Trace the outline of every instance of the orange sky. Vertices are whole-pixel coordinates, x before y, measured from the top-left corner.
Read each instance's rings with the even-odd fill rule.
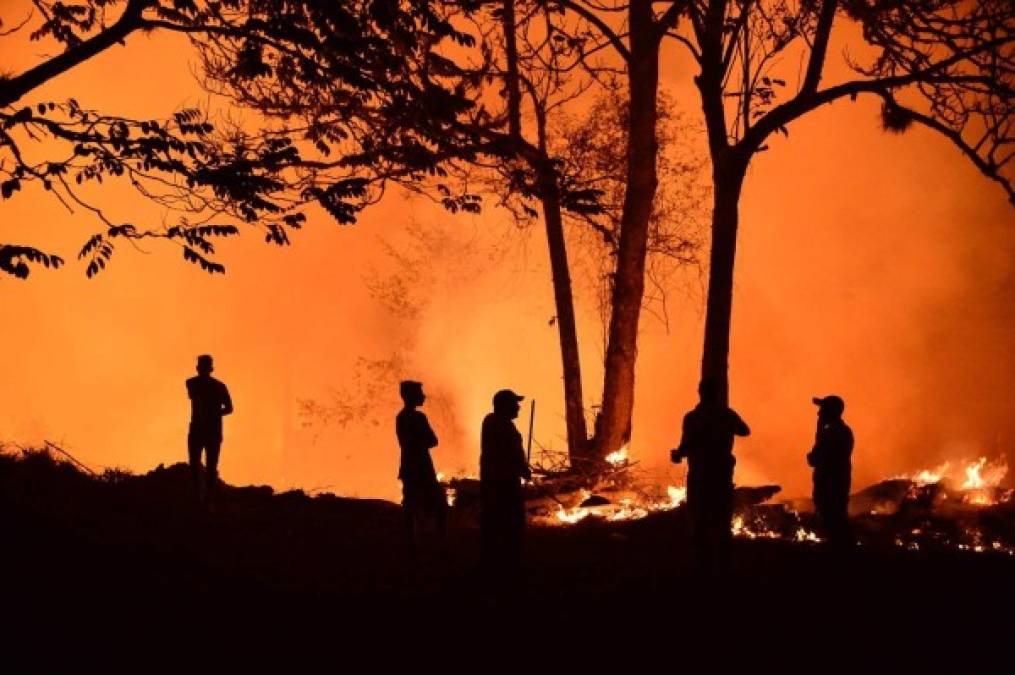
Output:
[[[494,390],[506,385],[538,399],[536,440],[562,448],[563,410],[551,290],[542,231],[515,232],[500,213],[453,217],[425,203],[392,196],[351,227],[340,227],[317,214],[288,250],[267,246],[257,234],[224,243],[219,250],[228,275],[211,277],[183,261],[175,247],[146,244],[149,255],[122,246],[104,274],[87,281],[75,252],[98,224],[83,213],[71,215],[44,194],[27,190],[0,204],[1,241],[49,247],[71,262],[60,272],[38,270],[28,282],[0,279],[0,302],[6,321],[0,344],[0,438],[30,442],[43,438],[60,441],[87,464],[143,470],[184,459],[188,406],[183,387],[197,353],[210,352],[233,395],[237,413],[227,421],[221,471],[228,482],[319,488],[363,496],[395,497],[397,452],[386,401],[378,401],[378,427],[368,419],[346,427],[300,428],[296,398],[327,399],[329,390],[349,386],[357,357],[381,358],[398,352],[450,411],[435,457],[439,470],[475,470],[479,424]],[[780,482],[791,495],[808,491],[809,477],[803,458],[813,437],[813,394],[839,393],[856,435],[855,484],[951,458],[1012,450],[1015,421],[1008,392],[1012,368],[1013,214],[1001,191],[980,176],[946,143],[921,130],[894,137],[879,131],[876,104],[840,102],[796,123],[751,165],[742,206],[732,351],[732,402],[755,432],[738,446],[738,483]],[[75,96],[82,104],[126,115],[160,117],[201,99],[192,81],[187,43],[175,37],[138,35],[32,95],[26,102]],[[676,443],[681,413],[693,404],[701,337],[703,298],[674,292],[669,335],[651,316],[643,319],[632,455],[646,465],[663,467],[667,449]],[[445,233],[451,244],[421,275],[429,303],[411,331],[370,295],[365,279],[387,269],[382,240],[404,246],[409,222]],[[597,320],[587,298],[578,298],[587,395],[594,400],[601,387]],[[115,220],[161,219],[160,211],[123,189],[108,186],[100,198]],[[688,68],[671,53],[663,67],[664,83],[694,114]],[[4,69],[19,72],[52,47],[38,44],[14,49],[2,42]],[[1,0],[0,16],[11,23],[23,1]],[[669,480],[680,480],[682,469],[667,469]]]

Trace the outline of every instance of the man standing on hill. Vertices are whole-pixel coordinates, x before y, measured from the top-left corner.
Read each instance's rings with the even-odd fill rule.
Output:
[[[191,418],[188,436],[188,451],[190,468],[195,489],[204,501],[214,495],[217,485],[218,475],[217,470],[222,439],[222,416],[233,413],[233,406],[226,384],[210,376],[214,369],[212,357],[206,354],[197,358],[197,376],[191,378],[186,381],[187,392],[191,402]],[[204,486],[202,491],[200,476],[202,450],[206,456],[206,468]]]
[[[437,520],[442,552],[446,546],[447,532],[447,502],[445,493],[437,478],[430,451],[439,444],[424,412],[416,409],[426,401],[421,382],[408,380],[400,383],[400,395],[403,401],[403,407],[396,417],[396,433],[401,452],[398,478],[403,482],[403,502],[408,548],[410,559],[415,560],[417,552],[415,527],[417,518],[420,514],[430,515]]]
[[[807,456],[808,463],[813,469],[813,501],[830,546],[838,549],[847,548],[852,544],[848,515],[848,506],[851,477],[851,457],[854,441],[851,429],[843,420],[844,402],[839,396],[832,395],[822,398],[813,398],[813,403],[818,406],[815,446]]]
[[[750,434],[748,426],[735,411],[721,403],[716,380],[705,378],[699,384],[700,403],[684,416],[681,444],[671,452],[671,461],[678,463],[688,457],[687,495],[696,563],[701,571],[720,573],[727,571],[729,563],[733,506],[733,474],[736,461],[733,454],[734,436],[746,436]]]
[[[519,402],[524,398],[505,388],[493,396],[493,411],[486,416],[482,422],[480,469],[481,493],[481,554],[484,567],[489,571],[502,571],[513,577],[520,571],[521,551],[525,520],[522,479],[530,479],[531,475],[523,447],[521,435],[513,423],[520,411]]]

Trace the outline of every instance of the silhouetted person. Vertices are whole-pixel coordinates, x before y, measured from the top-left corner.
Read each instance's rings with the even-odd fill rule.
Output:
[[[699,385],[700,403],[684,416],[680,445],[671,452],[671,460],[678,464],[685,456],[688,460],[687,495],[696,563],[701,571],[724,572],[728,569],[733,505],[733,475],[735,463],[733,452],[734,436],[748,436],[750,429],[736,412],[720,402],[718,382],[706,377]]]
[[[233,406],[226,384],[210,376],[214,369],[212,357],[208,355],[202,355],[197,358],[197,376],[191,378],[186,381],[187,392],[191,402],[191,418],[188,436],[188,452],[193,482],[196,490],[204,500],[213,495],[217,486],[218,476],[217,470],[223,434],[222,416],[233,413]],[[201,455],[203,450],[205,454],[205,470],[204,490],[201,489]]]
[[[401,452],[398,477],[403,483],[403,506],[409,554],[411,559],[415,560],[417,551],[416,540],[416,522],[419,515],[433,516],[437,521],[442,550],[446,543],[447,502],[445,493],[438,481],[429,450],[438,445],[438,440],[424,413],[417,409],[426,399],[420,382],[407,380],[400,383],[400,394],[404,405],[396,417],[395,428]]]
[[[532,478],[524,451],[521,435],[513,423],[520,411],[519,402],[524,398],[507,389],[496,392],[493,398],[493,411],[486,416],[482,422],[480,469],[481,491],[481,541],[483,566],[489,572],[501,572],[513,576],[519,572],[525,519],[522,479]]]
[[[813,402],[818,406],[816,435],[814,447],[807,456],[808,464],[813,467],[813,500],[826,537],[830,545],[835,548],[848,548],[852,543],[848,514],[848,506],[851,478],[851,458],[854,442],[852,431],[842,418],[845,403],[839,396],[831,395],[823,398],[814,398]]]

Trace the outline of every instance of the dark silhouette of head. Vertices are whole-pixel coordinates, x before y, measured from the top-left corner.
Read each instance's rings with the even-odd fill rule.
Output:
[[[520,410],[519,402],[525,398],[508,389],[504,389],[497,392],[493,397],[493,405],[495,413],[513,420],[518,417]]]
[[[426,397],[423,391],[421,382],[409,380],[405,380],[400,383],[399,389],[401,398],[406,406],[413,407],[421,406],[425,402]]]
[[[214,369],[212,356],[207,354],[198,355],[196,369],[198,374],[204,376],[209,376]]]
[[[845,407],[843,399],[836,395],[830,395],[823,397],[814,397],[812,400],[814,404],[818,406],[818,415],[819,419],[830,421],[841,418]]]
[[[720,397],[720,392],[719,383],[717,379],[710,377],[706,377],[700,381],[698,389],[699,396],[702,403],[711,405],[719,403]]]

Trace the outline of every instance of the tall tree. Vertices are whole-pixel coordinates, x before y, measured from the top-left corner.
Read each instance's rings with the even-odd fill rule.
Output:
[[[477,185],[476,167],[494,169],[484,191],[492,192],[520,218],[538,215],[529,204],[535,201],[546,233],[561,354],[568,449],[572,467],[590,466],[594,469],[606,452],[602,449],[603,417],[599,415],[592,439],[588,437],[569,244],[564,225],[569,221],[596,232],[608,253],[606,279],[611,298],[604,305],[611,312],[616,280],[628,170],[627,155],[630,115],[625,65],[595,59],[596,41],[585,20],[540,0],[496,0],[470,3],[463,15],[478,38],[482,59],[473,72],[489,85],[476,91],[477,99],[490,109],[490,120],[473,133],[490,142],[483,156],[466,168],[465,177],[470,185]],[[661,219],[673,215],[649,197],[649,248],[685,263],[694,246],[672,223],[660,224]],[[694,173],[693,163],[665,163],[669,183],[667,207],[673,208],[677,193],[688,186],[688,176]],[[666,133],[655,123],[650,131],[659,139],[674,145],[673,125],[668,123]],[[613,335],[604,340],[608,354]],[[667,123],[674,118],[664,112]]]
[[[478,195],[456,190],[446,175],[452,165],[463,164],[495,168],[509,192],[538,200],[547,236],[562,360],[569,453],[575,462],[589,455],[574,305],[562,213],[596,213],[596,188],[575,188],[576,182],[560,173],[560,163],[547,146],[549,117],[588,88],[588,84],[569,85],[568,69],[591,70],[583,46],[567,38],[557,25],[559,10],[537,1],[497,0],[444,3],[448,19],[471,26],[480,39],[475,50],[435,50],[405,55],[419,64],[414,71],[423,76],[421,91],[442,79],[455,82],[455,95],[472,98],[476,105],[460,116],[458,98],[451,107],[437,95],[427,93],[420,104],[449,108],[452,113],[442,126],[428,125],[433,113],[421,114],[418,108],[400,105],[398,99],[351,124],[347,116],[348,94],[327,77],[306,77],[303,68],[296,68],[288,55],[269,45],[257,55],[256,67],[239,72],[231,65],[243,59],[245,43],[216,35],[200,41],[209,87],[259,111],[271,122],[271,132],[309,144],[325,156],[304,162],[305,175],[319,181],[350,166],[385,179],[412,183],[430,173],[444,205],[453,210],[478,208]],[[309,45],[303,58],[328,61],[331,42]],[[349,143],[366,150],[358,155],[342,149],[337,162],[326,159],[333,146],[341,147]],[[616,359],[607,358],[609,370],[617,371]],[[647,196],[646,219],[653,196]]]
[[[1013,106],[1015,87],[1015,5],[1008,0],[922,0],[914,3],[891,0],[684,0],[671,3],[664,13],[677,23],[669,34],[685,47],[700,69],[695,78],[707,130],[713,182],[712,238],[701,376],[719,380],[725,400],[728,396],[728,361],[739,200],[749,165],[774,133],[789,135],[790,124],[824,105],[863,95],[881,100],[883,128],[899,133],[916,124],[945,137],[988,178],[998,183],[1015,202],[1012,180]],[[852,79],[825,86],[833,36],[862,34],[862,45],[853,37],[842,64]],[[782,71],[795,71],[798,55],[802,70],[796,79]]]
[[[601,409],[590,446],[590,454],[599,460],[629,441],[632,428],[639,323],[643,304],[650,225],[658,183],[657,167],[659,154],[657,133],[660,53],[662,42],[676,19],[676,14],[655,12],[652,0],[631,0],[627,2],[601,2],[597,0],[541,0],[540,5],[552,23],[545,39],[562,41],[573,53],[571,69],[583,69],[595,76],[605,70],[612,70],[622,78],[627,96],[625,188],[618,233],[604,368]]]
[[[547,241],[556,313],[554,319],[557,328],[561,359],[567,445],[571,467],[577,467],[588,458],[588,440],[576,314],[564,220],[566,212],[592,214],[600,211],[595,187],[578,188],[561,173],[561,164],[551,148],[551,123],[568,104],[582,97],[589,83],[570,77],[559,76],[560,61],[567,60],[567,50],[554,40],[532,39],[533,30],[545,37],[547,22],[539,4],[524,0],[498,0],[468,4],[463,14],[478,37],[481,61],[473,64],[475,76],[492,86],[494,93],[478,89],[476,95],[491,106],[491,119],[474,128],[474,134],[489,141],[488,152],[458,173],[468,182],[477,169],[492,179],[485,182],[487,190],[499,196],[501,204],[510,207],[518,220],[537,215],[529,200],[537,201]]]

